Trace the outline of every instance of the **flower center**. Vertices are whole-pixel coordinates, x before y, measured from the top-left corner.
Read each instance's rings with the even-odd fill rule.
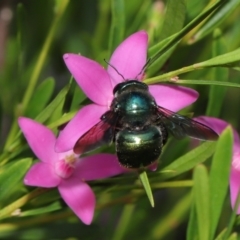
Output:
[[[77,159],[75,154],[70,154],[72,155],[67,155],[62,159],[56,162],[55,165],[55,170],[57,175],[64,179],[69,178],[72,174],[75,168],[75,164]]]
[[[233,156],[232,165],[233,167],[240,172],[240,152],[235,152],[234,154],[233,152]]]

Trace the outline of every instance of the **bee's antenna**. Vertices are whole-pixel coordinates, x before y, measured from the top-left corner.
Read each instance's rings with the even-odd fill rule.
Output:
[[[139,74],[134,78],[137,79],[137,77],[143,73],[146,69],[147,68],[149,63],[151,59],[152,58],[149,58],[146,63],[143,67]]]
[[[107,61],[106,60],[106,59],[103,60],[111,67],[122,77],[124,81],[126,80],[122,74],[120,73],[119,72],[116,68]]]

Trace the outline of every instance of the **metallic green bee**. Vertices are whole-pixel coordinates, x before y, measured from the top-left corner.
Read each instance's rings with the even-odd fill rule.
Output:
[[[147,166],[158,160],[161,153],[162,149],[168,138],[168,133],[179,139],[187,136],[198,139],[205,140],[215,140],[219,137],[213,130],[206,126],[191,119],[175,113],[169,110],[157,105],[155,99],[150,93],[146,84],[137,80],[127,80],[115,86],[113,91],[114,97],[110,109],[102,116],[100,121],[81,137],[76,143],[74,147],[74,152],[79,153],[86,152],[95,148],[103,144],[114,142],[118,159],[121,165],[127,168],[138,168]]]

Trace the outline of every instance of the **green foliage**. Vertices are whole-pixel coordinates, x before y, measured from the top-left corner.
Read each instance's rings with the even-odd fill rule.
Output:
[[[1,191],[0,200],[1,204],[5,200],[12,195],[14,190],[17,191],[14,188],[19,182],[23,177],[29,168],[31,164],[31,160],[30,158],[26,158],[26,159],[17,160],[16,162],[5,165],[1,171],[0,180],[0,185]]]
[[[194,200],[196,208],[197,222],[198,233],[198,237],[200,240],[209,239],[210,225],[210,203],[209,205],[210,200],[209,181],[206,167],[202,165],[200,165],[195,167],[193,179],[194,179],[194,186],[193,190]]]
[[[222,103],[226,92],[225,88],[217,86],[212,85],[211,87],[210,85],[208,107],[207,105],[206,115],[217,117],[218,117],[220,112]],[[221,30],[217,29],[216,29],[213,34],[213,40],[212,53],[213,57],[214,57],[227,52],[227,47],[222,36]],[[230,69],[224,68],[215,68],[211,71],[213,71],[213,80],[217,79],[218,83],[219,81],[223,82],[224,80],[228,78],[229,70]],[[219,104],[217,105],[215,104],[218,100]]]
[[[216,147],[216,151],[214,154],[211,167],[209,178],[210,202],[210,207],[211,237],[213,236],[216,230],[226,196],[227,196],[228,184],[232,155],[232,150],[233,138],[231,129],[227,128],[222,134],[219,139]]]
[[[228,128],[222,133],[217,142],[169,141],[163,149],[158,170],[140,173],[140,181],[136,172],[112,178],[94,181],[90,183],[96,195],[97,207],[93,224],[87,228],[62,201],[57,189],[37,189],[24,186],[23,179],[36,156],[31,152],[18,127],[17,120],[19,116],[27,116],[46,125],[58,135],[59,127],[71,120],[78,110],[89,102],[83,92],[71,77],[62,60],[63,53],[68,52],[80,53],[105,65],[103,59],[108,60],[116,46],[127,36],[142,29],[146,30],[149,36],[148,63],[144,83],[153,84],[167,83],[181,85],[189,85],[200,93],[200,97],[194,105],[185,110],[186,114],[193,111],[195,116],[204,114],[221,118],[230,123],[235,129],[240,130],[240,113],[237,106],[240,101],[240,41],[239,20],[240,0],[198,1],[173,0],[157,1],[148,0],[144,1],[110,0],[92,1],[44,0],[14,3],[10,6],[1,5],[0,14],[6,7],[10,12],[9,19],[1,33],[5,40],[0,43],[0,121],[1,125],[0,136],[0,239],[3,239],[150,239],[173,239],[204,240],[237,239],[240,228],[240,222],[230,206],[229,181],[233,146],[232,130]],[[105,152],[113,152],[112,148],[100,148]],[[1,17],[0,26],[3,21]]]
[[[54,88],[55,82],[53,78],[49,78],[47,79],[41,83],[35,91],[34,95],[31,100],[31,101],[28,106],[26,112],[26,116],[31,117],[29,118],[34,118],[41,112],[48,102],[53,92]]]
[[[109,42],[109,53],[111,56],[111,52],[120,44],[124,37],[125,25],[125,20],[124,1],[122,0],[111,0],[112,12],[112,17],[110,33]]]
[[[154,207],[154,200],[151,187],[147,176],[146,171],[144,171],[140,173],[139,176],[140,179],[145,190],[149,200],[152,207]]]

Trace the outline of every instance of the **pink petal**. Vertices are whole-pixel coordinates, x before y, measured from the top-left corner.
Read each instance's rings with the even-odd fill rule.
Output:
[[[54,172],[54,171],[51,165],[46,163],[37,163],[33,165],[27,173],[24,179],[24,183],[25,185],[41,187],[50,188],[58,186],[61,180]]]
[[[221,134],[224,129],[230,124],[225,121],[214,117],[202,116],[200,116],[193,119],[195,120],[206,125],[214,130],[216,133]]]
[[[172,111],[176,112],[189,105],[196,101],[196,98],[197,100],[199,93],[194,90],[186,87],[178,86],[167,85],[163,84],[159,85],[149,85],[149,89],[150,93],[154,96],[155,99],[157,104],[162,107],[166,108]]]
[[[66,65],[73,76],[86,95],[94,102],[100,105],[107,105],[108,102],[112,100],[113,96],[113,89],[110,78],[107,72],[101,65],[96,62],[92,60],[76,54],[72,54],[68,53],[63,56]]]
[[[120,165],[116,155],[110,154],[96,154],[98,155],[94,155],[83,158],[79,161],[74,172],[74,176],[83,180],[90,181],[88,180],[93,180],[105,178],[113,176],[118,175],[127,171],[122,167]]]
[[[64,152],[69,150],[73,148],[78,139],[92,127],[97,123],[100,121],[100,117],[108,110],[106,106],[100,106],[95,104],[91,104],[82,108],[67,125],[60,133],[60,134],[56,142],[55,148],[56,152]]]
[[[39,159],[40,160],[44,162],[48,162],[55,161],[57,158],[57,153],[55,153],[54,148],[55,143],[56,139],[52,131],[43,125],[31,119],[23,117],[20,117],[18,120],[19,125],[29,145],[35,154]]]
[[[147,53],[148,39],[148,34],[144,31],[140,31],[133,34],[123,41],[116,49],[112,55],[110,60],[110,64],[115,67],[120,74],[124,76],[124,79],[141,79],[142,75],[141,72],[146,62]],[[123,78],[109,65],[107,70],[111,77],[112,78],[113,86],[123,81]]]
[[[233,168],[231,169],[230,180],[230,191],[231,203],[233,209],[234,207],[240,190],[240,172]],[[240,206],[238,206],[237,213],[238,214],[240,214]]]
[[[149,166],[147,168],[152,171],[156,171],[158,167],[158,161],[156,161]]]
[[[224,129],[228,126],[232,126],[229,123],[223,120],[217,118],[205,116],[200,116],[196,118],[194,118],[195,120],[208,126],[213,129],[216,133],[221,134]],[[239,136],[237,131],[232,127],[233,131],[234,138],[233,151],[236,152],[236,151],[240,152],[240,141]]]
[[[83,182],[78,179],[71,177],[70,179],[64,180],[61,183],[58,188],[60,193],[62,197],[66,203],[73,211],[83,222],[84,223],[88,225],[92,222],[96,202],[94,193],[93,192],[89,186],[84,182]]]

